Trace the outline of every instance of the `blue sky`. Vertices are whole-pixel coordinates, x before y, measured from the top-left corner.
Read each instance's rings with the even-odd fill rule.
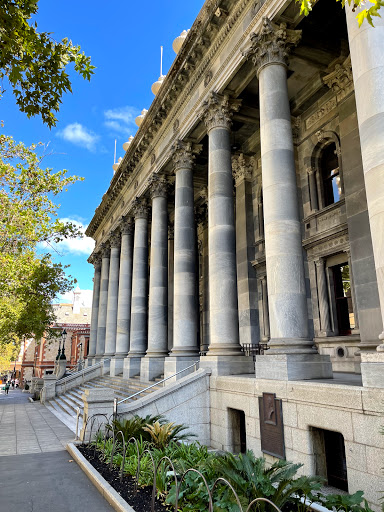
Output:
[[[29,119],[17,109],[10,89],[4,84],[7,90],[0,102],[0,118],[4,123],[3,132],[27,144],[39,141],[49,144],[48,150],[49,156],[44,159],[45,165],[57,170],[65,168],[71,173],[84,177],[84,181],[71,186],[68,192],[60,196],[60,217],[77,221],[85,226],[89,223],[113,175],[114,140],[117,139],[117,158],[123,155],[122,145],[137,129],[134,120],[144,107],[148,109],[154,98],[150,86],[158,79],[160,72],[160,45],[164,46],[163,73],[167,72],[176,56],[171,47],[173,40],[185,29],[190,28],[203,4],[203,0],[172,0],[132,2],[125,0],[113,0],[107,3],[99,0],[68,0],[64,1],[40,0],[36,19],[39,31],[53,32],[53,36],[57,41],[67,36],[75,44],[79,44],[97,68],[91,82],[84,81],[70,69],[73,93],[65,95],[58,117],[57,127],[49,131],[38,118]],[[76,278],[81,289],[92,289],[93,268],[86,260],[92,250],[92,240],[71,241],[60,247],[60,255],[56,255],[56,259],[71,266],[68,272]]]

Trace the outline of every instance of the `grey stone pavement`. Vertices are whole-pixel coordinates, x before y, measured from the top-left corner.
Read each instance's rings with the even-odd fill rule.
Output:
[[[10,390],[9,396],[0,391],[0,509],[5,511],[18,509],[24,512],[35,512],[56,510],[54,512],[77,512],[88,508],[95,512],[109,512],[113,510],[65,450],[66,444],[74,439],[74,434],[62,422],[40,403],[30,403],[28,399],[30,395],[19,390]]]

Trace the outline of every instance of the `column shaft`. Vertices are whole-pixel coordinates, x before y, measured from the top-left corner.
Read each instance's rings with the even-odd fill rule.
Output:
[[[104,248],[102,255],[101,278],[100,290],[99,309],[98,322],[97,335],[96,356],[101,359],[104,355],[105,349],[106,326],[107,312],[108,295],[109,277],[109,266],[110,262],[109,253],[109,248]]]
[[[98,323],[99,305],[100,295],[101,273],[101,261],[97,261],[95,264],[95,270],[93,286],[92,308],[91,319],[91,324],[89,341],[89,345],[88,358],[93,358],[96,354],[97,335]]]
[[[106,331],[105,354],[106,357],[110,357],[114,356],[116,348],[117,317],[118,298],[119,278],[120,254],[120,246],[119,241],[114,241],[111,247],[109,278],[108,298],[107,309]]]
[[[263,317],[263,341],[269,341],[270,337],[269,311],[268,304],[268,300],[267,281],[266,276],[261,277],[262,295]]]

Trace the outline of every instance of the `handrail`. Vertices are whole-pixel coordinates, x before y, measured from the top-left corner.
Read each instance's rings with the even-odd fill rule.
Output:
[[[105,359],[91,366],[78,371],[73,373],[70,375],[62,378],[57,381],[57,385],[65,384],[70,381],[75,379],[81,375],[84,375],[91,372],[97,368],[103,366],[105,362],[111,360],[109,359]]]
[[[196,367],[196,365],[200,364],[198,360],[191,365],[162,380],[151,385],[119,401],[118,402],[116,398],[115,401],[116,406],[152,388],[159,385],[172,378],[180,374],[193,367],[197,368]]]

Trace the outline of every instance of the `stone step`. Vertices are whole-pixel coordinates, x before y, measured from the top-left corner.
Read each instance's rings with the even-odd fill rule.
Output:
[[[76,409],[69,404],[68,403],[64,398],[63,400],[63,395],[60,396],[53,399],[50,403],[55,406],[57,405],[63,411],[69,415],[72,416],[76,415]]]

